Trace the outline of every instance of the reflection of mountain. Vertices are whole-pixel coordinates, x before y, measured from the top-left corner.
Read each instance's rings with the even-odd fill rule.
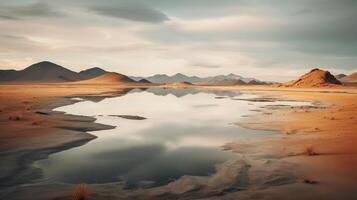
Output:
[[[165,88],[148,88],[144,91],[160,96],[166,96],[171,94],[178,98],[181,97],[191,94],[191,95],[201,93],[215,94],[216,96],[220,96],[235,97],[241,95],[241,93],[237,91],[232,91],[212,90],[207,90],[192,88],[183,88],[177,89],[169,88],[163,89]],[[132,93],[136,93],[141,92],[144,90],[138,89],[134,89],[130,92]]]
[[[131,76],[132,79],[138,81],[142,79],[145,79],[153,83],[165,83],[186,82],[195,83],[208,84],[234,84],[241,83],[246,84],[246,83],[254,85],[259,84],[267,84],[267,83],[259,81],[259,80],[252,78],[246,78],[235,74],[221,75],[206,77],[189,76],[179,73],[176,74],[172,76],[169,76],[165,74],[157,74],[152,76],[146,77],[139,77]]]
[[[107,98],[112,98],[126,95],[128,93],[134,89],[130,88],[123,88],[113,92],[109,93],[105,93],[98,95],[84,95],[78,96],[79,97],[85,100],[97,103]],[[73,96],[76,97],[77,97],[77,96]],[[71,95],[70,97],[72,97]]]
[[[149,92],[159,96],[166,96],[170,94],[175,96],[178,97],[182,97],[189,94],[195,94],[200,93],[200,91],[196,89],[192,88],[183,88],[177,89],[169,88],[165,89],[161,88],[150,88],[145,92]]]

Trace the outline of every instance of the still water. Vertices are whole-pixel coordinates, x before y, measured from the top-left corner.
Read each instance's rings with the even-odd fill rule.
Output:
[[[115,129],[90,132],[98,138],[82,146],[51,155],[48,159],[36,162],[35,166],[41,168],[45,179],[57,182],[72,183],[105,183],[123,181],[128,188],[139,187],[150,187],[162,185],[179,178],[184,175],[205,176],[215,173],[215,167],[235,155],[228,151],[223,151],[220,147],[228,142],[272,136],[279,133],[268,131],[262,131],[246,129],[233,124],[240,121],[246,115],[253,114],[255,109],[267,105],[306,105],[306,102],[277,101],[269,102],[255,102],[243,100],[259,97],[257,95],[242,93],[238,91],[220,91],[185,89],[172,90],[166,89],[151,89],[145,90],[135,89],[120,97],[98,99],[94,101],[85,100],[74,104],[58,108],[56,110],[76,115],[93,116],[97,118],[96,122],[104,124],[116,126]],[[136,116],[145,117],[138,121],[135,117],[123,118],[115,115]]]

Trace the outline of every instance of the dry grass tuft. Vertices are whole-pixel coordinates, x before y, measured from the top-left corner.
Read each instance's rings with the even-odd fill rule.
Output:
[[[9,120],[16,121],[22,120],[21,119],[21,117],[19,116],[11,116],[10,115]]]
[[[76,186],[73,191],[72,195],[72,199],[75,200],[84,200],[88,199],[89,190],[87,186],[88,185],[82,184],[80,184]]]
[[[318,184],[318,182],[314,180],[307,178],[306,177],[303,181],[304,183],[309,184]]]
[[[306,146],[304,150],[304,154],[309,156],[313,156],[318,155],[318,154],[319,153],[315,152],[314,147],[310,145],[311,146]]]

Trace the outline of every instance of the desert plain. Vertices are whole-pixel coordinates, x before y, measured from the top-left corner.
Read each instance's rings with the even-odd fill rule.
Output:
[[[237,90],[261,95],[264,99],[280,99],[306,101],[312,102],[314,106],[291,107],[287,106],[266,106],[236,125],[251,129],[280,131],[279,135],[267,138],[242,141],[233,141],[222,145],[222,150],[235,152],[238,158],[228,161],[218,167],[216,173],[204,179],[190,176],[185,176],[164,186],[126,191],[121,183],[89,184],[89,199],[355,199],[357,186],[357,134],[357,89],[352,86],[297,88],[273,86],[207,86],[185,85],[179,87],[192,87],[204,89],[227,90]],[[51,185],[31,182],[41,176],[41,171],[32,165],[36,160],[43,159],[51,154],[86,144],[97,137],[85,132],[113,128],[107,125],[94,123],[96,118],[70,115],[52,109],[76,102],[74,97],[91,98],[103,98],[124,95],[128,89],[138,87],[138,85],[106,84],[54,84],[6,84],[0,86],[1,168],[1,199],[55,199],[71,199],[73,189],[77,186],[72,184],[55,184]]]

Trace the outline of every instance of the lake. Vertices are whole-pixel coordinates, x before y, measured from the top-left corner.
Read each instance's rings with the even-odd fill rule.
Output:
[[[123,181],[127,188],[152,187],[164,185],[185,175],[200,176],[209,176],[215,172],[216,166],[237,155],[229,151],[222,150],[221,146],[229,142],[272,136],[279,133],[271,131],[266,131],[246,129],[234,124],[241,121],[245,116],[254,114],[259,107],[269,105],[288,105],[297,106],[311,104],[307,102],[285,101],[247,101],[247,100],[261,97],[257,95],[233,91],[198,90],[194,89],[168,89],[153,88],[145,90],[134,89],[122,96],[110,98],[105,98],[94,101],[84,100],[74,104],[57,108],[56,111],[63,111],[70,114],[88,116],[94,116],[98,123],[116,126],[116,128],[109,130],[94,131],[89,133],[98,137],[85,145],[50,155],[48,159],[38,161],[34,164],[43,171],[43,181],[66,183],[106,183]]]

